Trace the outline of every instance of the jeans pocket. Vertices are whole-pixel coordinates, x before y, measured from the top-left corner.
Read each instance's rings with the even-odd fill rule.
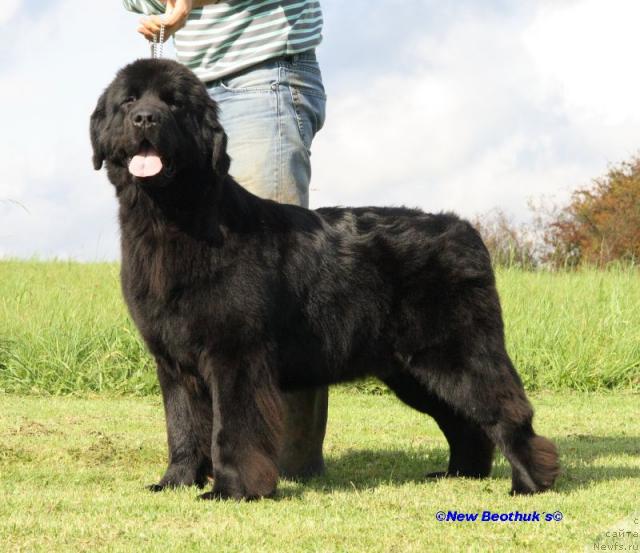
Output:
[[[311,144],[315,135],[324,125],[326,113],[326,98],[323,92],[311,91],[305,87],[300,87],[290,84],[289,87],[291,94],[292,102],[301,138],[308,152],[310,152]]]
[[[285,65],[281,84],[286,85],[290,90],[292,102],[301,137],[306,148],[309,152],[314,135],[323,127],[325,119],[326,97],[320,69],[315,59],[301,59]]]

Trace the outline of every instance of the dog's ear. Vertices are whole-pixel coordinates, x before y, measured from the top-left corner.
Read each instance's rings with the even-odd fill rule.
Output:
[[[101,169],[105,156],[104,147],[100,140],[105,126],[106,112],[106,90],[100,97],[90,119],[90,135],[93,152],[93,165],[95,170]]]
[[[208,156],[208,148],[211,147],[211,159],[212,167],[219,177],[225,177],[228,173],[230,163],[230,159],[227,153],[227,136],[219,121],[219,111],[217,103],[207,94],[207,103],[205,111],[203,130],[204,140],[207,150]]]
[[[227,175],[230,167],[230,158],[227,152],[227,135],[220,125],[214,130],[213,138],[212,161],[213,168],[219,177],[223,177]]]

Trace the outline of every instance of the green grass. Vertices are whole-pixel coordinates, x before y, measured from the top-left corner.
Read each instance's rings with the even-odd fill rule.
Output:
[[[0,266],[0,391],[31,394],[81,394],[89,392],[107,392],[111,394],[147,395],[157,393],[155,371],[127,315],[120,294],[117,265],[49,262],[1,261]],[[564,390],[640,389],[640,274],[637,268],[619,268],[605,271],[587,269],[571,273],[527,272],[514,269],[498,269],[498,284],[504,310],[508,347],[528,389]],[[355,385],[361,389],[379,391],[378,384],[367,382]]]
[[[447,445],[433,421],[399,404],[392,396],[355,393],[358,388],[379,393],[379,386],[369,381],[332,390],[326,448],[328,473],[305,484],[282,481],[277,499],[248,503],[195,501],[196,490],[187,489],[155,495],[142,489],[161,475],[166,458],[164,422],[154,369],[122,304],[116,264],[2,261],[0,269],[0,551],[320,551],[556,551],[595,550],[594,544],[614,547],[601,533],[610,528],[640,532],[640,504],[640,421],[638,411],[640,384],[640,276],[637,268],[553,273],[499,269],[498,283],[504,309],[508,348],[537,406],[536,428],[558,443],[564,470],[554,491],[536,497],[508,497],[509,469],[500,455],[491,479],[424,481],[423,474],[446,466]],[[441,523],[434,517],[439,510],[510,512],[514,511],[563,512],[563,521],[532,523]],[[618,542],[639,549],[638,542],[623,537]]]
[[[276,499],[253,502],[196,502],[197,489],[185,489],[153,495],[142,487],[160,477],[165,465],[165,437],[162,407],[158,398],[48,397],[0,395],[0,542],[3,551],[244,551],[253,552],[342,551],[356,552],[495,551],[594,551],[593,543],[605,543],[601,533],[609,527],[640,531],[621,522],[625,517],[640,518],[640,420],[638,416],[638,393],[543,392],[531,396],[537,410],[536,429],[557,441],[564,469],[554,491],[533,497],[509,497],[509,470],[502,457],[498,457],[492,478],[480,481],[463,479],[425,481],[422,474],[445,467],[447,455],[446,443],[432,420],[401,405],[392,396],[373,396],[338,389],[332,392],[326,449],[327,474],[304,484],[283,480]],[[511,512],[563,512],[563,521],[531,523],[464,523],[438,522],[434,516],[439,510]]]
[[[503,306],[507,347],[528,389],[560,389],[593,390],[629,387],[640,389],[640,272],[637,267],[617,268],[607,270],[586,269],[573,272],[554,273],[546,271],[528,272],[515,269],[502,269],[497,272],[498,288]]]
[[[87,264],[56,262],[40,262],[0,261],[0,390],[23,393],[62,394],[90,392],[105,392],[141,395],[154,393],[158,390],[154,367],[127,313],[121,295],[119,281],[119,267],[115,264]]]

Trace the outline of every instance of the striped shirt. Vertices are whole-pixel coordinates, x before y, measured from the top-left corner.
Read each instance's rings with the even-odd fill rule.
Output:
[[[223,0],[216,3],[193,9],[183,27],[174,34],[174,41],[177,59],[196,73],[201,80],[207,82],[235,73],[258,63],[276,57],[304,52],[313,49],[321,42],[323,21],[319,0]],[[149,15],[165,13],[165,6],[158,0],[122,0],[128,10]]]

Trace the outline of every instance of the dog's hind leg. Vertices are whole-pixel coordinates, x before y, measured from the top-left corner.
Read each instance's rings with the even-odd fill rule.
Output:
[[[298,390],[282,394],[284,409],[284,424],[283,441],[279,459],[279,466],[281,474],[285,477],[295,479],[304,479],[324,473],[324,462],[322,448],[326,429],[328,402],[328,387],[319,388]]]
[[[450,449],[450,455],[447,471],[429,473],[427,477],[454,476],[462,476],[480,478],[488,476],[491,472],[494,449],[494,445],[481,427],[474,422],[463,416],[434,394],[428,391],[426,387],[410,374],[399,372],[384,378],[384,382],[393,390],[399,399],[420,412],[425,413],[433,417],[447,439]]]
[[[445,360],[451,357],[438,352],[425,352],[414,357],[410,370],[415,377],[426,385],[447,404],[464,417],[475,422],[499,448],[512,466],[512,494],[541,492],[552,486],[559,472],[558,458],[555,446],[550,440],[535,434],[532,425],[533,411],[520,380],[505,351],[490,355],[485,348],[482,354],[466,354],[459,359],[460,364],[453,366]]]
[[[211,402],[206,385],[197,375],[181,370],[175,363],[156,355],[157,371],[161,387],[166,420],[169,455],[169,465],[164,475],[158,483],[147,487],[152,491],[160,491],[166,488],[196,485],[201,488],[206,484],[208,476],[212,474],[212,468],[210,454],[211,419]]]

